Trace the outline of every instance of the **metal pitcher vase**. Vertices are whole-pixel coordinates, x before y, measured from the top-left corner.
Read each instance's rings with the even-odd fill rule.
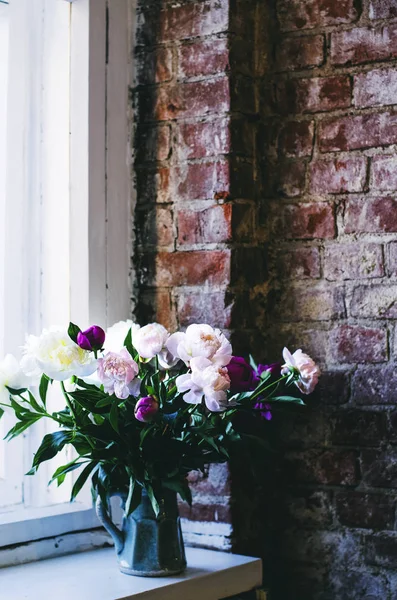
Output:
[[[120,571],[124,574],[147,577],[158,577],[179,574],[186,568],[186,559],[177,502],[176,493],[170,490],[166,490],[160,504],[160,515],[156,517],[149,498],[143,489],[141,503],[128,517],[124,515],[121,530],[114,524],[99,496],[96,503],[97,516],[105,528],[113,538]],[[123,510],[126,497],[121,495]]]

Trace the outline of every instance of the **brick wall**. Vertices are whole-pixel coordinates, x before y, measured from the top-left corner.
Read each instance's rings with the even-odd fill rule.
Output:
[[[278,421],[272,434],[279,451],[279,461],[270,478],[273,498],[271,505],[269,576],[275,597],[282,599],[397,599],[397,558],[396,495],[397,479],[396,430],[397,416],[395,322],[396,317],[397,163],[396,154],[397,132],[397,3],[393,0],[339,0],[278,0],[264,19],[262,35],[271,39],[272,61],[257,75],[261,122],[258,141],[258,171],[262,176],[262,199],[269,237],[270,281],[267,311],[268,316],[267,347],[277,356],[283,345],[302,346],[322,364],[324,373],[321,389],[305,411]]]
[[[172,329],[202,320],[228,330],[238,353],[251,348],[258,358],[278,359],[283,346],[302,347],[321,363],[324,372],[321,388],[305,410],[276,416],[267,431],[275,451],[267,462],[261,453],[243,455],[232,467],[231,480],[219,466],[196,484],[196,501],[188,527],[191,541],[228,548],[228,523],[233,520],[233,549],[264,556],[266,581],[276,600],[397,599],[397,548],[396,513],[397,462],[395,344],[397,273],[397,208],[394,196],[397,186],[395,147],[397,136],[397,5],[395,0],[210,0],[142,1],[138,4],[137,79],[133,94],[136,110],[136,221],[137,317],[143,322],[154,318]],[[255,474],[248,476],[247,455]],[[208,539],[211,529],[218,538]]]

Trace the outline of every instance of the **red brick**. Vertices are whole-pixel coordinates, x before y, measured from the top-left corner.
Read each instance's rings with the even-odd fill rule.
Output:
[[[338,362],[343,363],[372,363],[387,361],[387,332],[385,329],[364,327],[349,325],[341,325],[332,331],[330,335],[330,351],[333,359]]]
[[[376,198],[356,197],[347,199],[344,221],[345,219],[345,233],[388,233],[397,232],[397,200],[391,197],[378,197]]]
[[[179,160],[184,160],[194,158],[202,158],[230,153],[231,145],[230,124],[228,119],[221,119],[213,121],[205,122],[183,123],[179,126],[176,150]]]
[[[362,452],[361,461],[362,476],[365,484],[371,487],[392,488],[397,488],[397,451],[390,450],[385,452],[379,451],[367,450]]]
[[[377,156],[373,157],[371,167],[372,172],[371,175],[371,187],[376,190],[389,191],[387,190],[393,191],[397,190],[397,157],[393,155],[394,156]]]
[[[162,246],[168,246],[173,245],[174,241],[173,222],[173,212],[168,208],[159,205],[149,210],[137,211],[137,236],[138,242],[143,246],[147,245]]]
[[[340,244],[326,247],[324,258],[324,277],[330,281],[366,278],[380,277],[384,276],[383,254],[381,245],[372,243],[364,244],[353,243],[351,244]]]
[[[137,72],[137,83],[140,85],[144,85],[167,82],[172,78],[172,51],[168,48],[158,48],[156,50],[142,54],[138,54],[136,58]]]
[[[314,129],[314,123],[311,121],[302,121],[300,122],[295,121],[287,123],[281,130],[279,137],[279,147],[282,154],[292,158],[299,157],[310,156],[312,152]]]
[[[136,169],[137,189],[137,194],[138,202],[143,205],[154,202],[163,203],[167,203],[171,201],[171,194],[170,169],[165,167],[156,170],[140,169]]]
[[[351,82],[349,77],[345,76],[336,76],[332,77],[327,77],[307,79],[295,79],[278,83],[276,91],[276,104],[275,109],[282,114],[288,114],[311,113],[327,111],[339,108],[348,108],[351,104]]]
[[[365,107],[391,105],[396,104],[397,90],[397,69],[382,70],[380,69],[358,74],[354,78],[354,105],[357,107]]]
[[[371,494],[360,492],[348,491],[350,492],[338,492],[336,495],[336,514],[341,524],[350,527],[354,527],[376,529],[394,529],[394,523],[396,502],[394,498],[380,494]]]
[[[324,485],[354,485],[358,483],[358,453],[354,451],[336,450],[318,450],[314,449],[299,453],[292,453],[287,456],[287,473],[292,470],[292,477],[300,483],[318,483]]]
[[[211,207],[201,211],[194,211],[182,210],[178,212],[178,242],[182,245],[188,244],[215,243],[230,241],[232,233],[231,227],[232,207],[230,204],[224,204]]]
[[[276,65],[278,70],[282,71],[286,71],[302,69],[314,67],[322,65],[324,58],[324,52],[325,42],[323,34],[322,35],[307,36],[296,38],[285,37],[276,45]]]
[[[347,31],[336,32],[331,34],[331,62],[337,65],[356,64],[380,60],[386,60],[397,56],[397,25],[391,25],[374,28],[357,28]]]
[[[397,372],[393,363],[392,364],[378,367],[371,366],[357,369],[354,374],[352,387],[353,391],[353,399],[356,404],[361,405],[393,405],[397,404]]]
[[[149,161],[153,161],[157,160],[162,161],[167,159],[170,153],[171,144],[170,139],[171,132],[170,128],[167,124],[166,126],[138,126],[136,136],[136,160],[141,163]]]
[[[213,251],[170,252],[159,252],[156,257],[156,270],[154,283],[159,287],[163,286],[168,287],[188,285],[223,285],[230,280],[230,250],[212,250]]]
[[[320,278],[320,260],[319,249],[315,247],[303,247],[301,248],[295,248],[285,252],[277,254],[276,261],[277,269],[281,278],[285,280],[292,279],[305,279]]]
[[[280,296],[276,296],[277,305],[273,311],[273,315],[280,321],[289,322],[314,321],[326,321],[345,317],[345,310],[342,291],[338,288],[325,289],[305,286],[305,288],[297,288],[287,287]]]
[[[264,195],[273,197],[274,195],[278,195],[291,198],[300,196],[304,192],[306,176],[306,163],[297,161],[295,162],[281,162],[276,165],[270,163],[265,165],[262,170],[264,190]]]
[[[207,40],[192,44],[187,44],[183,45],[178,48],[178,58],[179,64],[178,74],[179,78],[205,76],[225,72],[230,69],[229,62],[229,53],[227,39],[216,40]]]
[[[370,0],[369,7],[369,19],[384,19],[397,17],[397,6],[394,0]]]
[[[393,242],[389,244],[388,250],[389,254],[388,269],[388,274],[392,276],[397,276],[397,242]]]
[[[319,147],[321,152],[340,151],[390,145],[397,143],[397,114],[393,112],[386,112],[378,114],[367,114],[355,116],[340,117],[322,121],[319,128]]]
[[[140,120],[144,121],[157,120],[155,121],[170,120],[178,118],[200,117],[212,113],[221,113],[230,110],[230,99],[229,82],[226,77],[221,79],[184,83],[171,86],[165,86],[154,89],[140,91],[138,99]]]
[[[351,315],[363,318],[368,318],[397,319],[397,285],[390,285],[382,284],[380,285],[366,286],[362,285],[356,287],[353,291],[350,308]]]
[[[359,446],[366,447],[377,446],[384,441],[387,431],[387,423],[386,414],[381,412],[358,409],[351,409],[347,410],[341,410],[336,416],[331,419],[333,428],[333,432],[331,438],[331,442],[337,445]]]
[[[366,181],[367,159],[363,157],[353,157],[355,158],[324,160],[313,161],[310,166],[310,176],[311,180],[310,187],[310,191],[321,195],[328,194],[336,194],[348,192],[359,192],[364,190]]]
[[[280,236],[292,239],[300,239],[333,238],[335,235],[335,222],[333,206],[327,203],[317,202],[297,205],[296,204],[277,207],[277,213],[278,217],[275,221],[275,232]]]
[[[162,10],[158,9],[158,3],[144,5],[137,15],[137,44],[149,45],[163,41],[170,41],[219,33],[228,30],[229,12],[229,5],[227,0],[207,0],[200,2],[185,3],[177,5],[172,5]]]
[[[209,35],[228,30],[229,14],[229,3],[225,0],[210,0],[202,2],[187,3],[169,7],[164,12],[164,17],[160,31],[160,35],[163,40],[172,40]]]
[[[190,521],[231,523],[231,508],[229,503],[221,504],[211,504],[196,502],[194,501],[191,507],[185,502],[181,502],[179,505],[179,513],[181,518],[189,519]]]
[[[231,312],[233,308],[233,301],[226,292],[219,291],[209,293],[195,290],[194,292],[184,291],[178,294],[177,301],[177,309],[180,326],[185,327],[194,323],[211,323],[214,327],[225,328],[230,327],[231,321]]]
[[[170,290],[157,288],[155,291],[149,290],[151,291],[145,290],[140,294],[139,311],[141,322],[157,322],[161,324],[170,331],[175,331],[178,327],[177,317],[174,304],[171,299],[171,295]]]
[[[230,193],[230,165],[226,162],[215,162],[213,163],[191,164],[175,169],[173,175],[177,197],[182,200],[205,199],[214,199],[215,195],[223,192]]]
[[[317,27],[335,25],[343,23],[348,23],[357,20],[359,14],[354,0],[307,0],[303,3],[302,0],[278,0],[278,13],[281,29],[285,31],[307,29]]]

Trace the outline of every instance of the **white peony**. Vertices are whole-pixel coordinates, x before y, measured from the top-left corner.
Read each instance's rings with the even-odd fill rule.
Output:
[[[116,323],[107,329],[104,347],[104,352],[119,352],[124,346],[124,342],[127,335],[130,329],[131,329],[132,338],[136,332],[140,329],[140,326],[131,320],[124,321],[120,321]]]
[[[170,335],[166,328],[160,324],[156,323],[151,323],[139,329],[134,335],[133,340],[133,344],[140,357],[146,360],[150,360],[157,355],[161,367],[167,369],[175,365],[178,360],[179,359],[172,356],[166,347],[166,343],[170,336]]]
[[[8,353],[0,364],[0,406],[5,412],[9,412],[13,414],[13,410],[6,407],[9,406],[9,392],[6,387],[14,389],[21,389],[30,387],[33,383],[32,379],[27,376],[22,370],[20,365],[16,358]]]
[[[213,363],[208,359],[203,357],[196,357],[191,359],[190,363],[191,373],[185,374],[176,378],[176,385],[179,393],[187,392],[183,396],[184,401],[191,404],[200,404],[203,396],[208,409],[213,412],[222,412],[235,404],[227,400],[227,391],[230,387],[230,379],[228,373],[227,368],[219,366]]]
[[[60,329],[53,328],[49,330],[44,330],[39,338],[30,334],[24,347],[24,355],[21,362],[22,369],[27,376],[39,376],[43,373],[52,379],[63,381],[69,378],[73,375],[80,377],[88,376],[96,370],[97,362],[92,352],[84,350],[72,341],[67,332],[67,331]]]
[[[185,333],[176,333],[170,336],[167,342],[166,346],[172,355],[179,358],[189,367],[192,358],[199,357],[203,357],[209,360],[214,364],[222,367],[228,365],[232,357],[232,347],[230,343],[221,331],[206,324],[192,324],[187,329]]]
[[[282,367],[281,373],[286,374],[293,370],[299,372],[299,380],[295,381],[296,384],[302,393],[309,394],[313,391],[317,384],[320,374],[320,369],[312,359],[300,349],[296,350],[292,355],[287,348],[283,348],[283,356],[285,363]]]

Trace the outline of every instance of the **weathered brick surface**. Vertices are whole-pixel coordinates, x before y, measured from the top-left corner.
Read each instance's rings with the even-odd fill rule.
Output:
[[[265,579],[274,600],[394,600],[397,590],[396,564],[397,407],[397,161],[394,154],[397,141],[397,10],[395,0],[201,0],[138,1],[136,80],[134,89],[135,157],[137,194],[135,263],[138,287],[137,315],[141,320],[156,319],[173,329],[205,321],[229,330],[236,352],[253,352],[259,360],[280,360],[282,347],[303,348],[319,362],[324,374],[306,409],[297,408],[288,415],[276,411],[264,434],[275,452],[253,450],[232,469],[232,486],[223,467],[214,467],[207,478],[192,479],[196,504],[192,512],[183,506],[183,517],[192,519],[200,531],[201,522],[233,522],[233,543],[235,550],[264,556]]]
[[[324,253],[324,276],[328,281],[350,280],[381,277],[385,275],[383,259],[382,245],[369,243],[360,245],[352,243],[350,244],[342,244],[327,246]]]
[[[397,143],[397,115],[393,112],[387,112],[344,117],[339,117],[322,121],[319,130],[319,146],[321,152],[333,152],[344,151],[368,148],[380,146],[386,146]]]
[[[295,113],[299,112],[304,113],[313,113],[326,111],[334,109],[350,107],[351,101],[351,82],[349,78],[344,76],[304,79],[297,79],[291,80],[278,84],[276,94],[277,110],[283,114]]]
[[[370,0],[369,5],[369,19],[384,19],[393,18],[397,17],[397,7],[394,0]]]
[[[394,105],[397,91],[397,69],[386,70],[380,69],[359,74],[354,77],[354,103],[356,107],[367,107],[389,105]]]
[[[312,28],[320,26],[326,26],[352,22],[356,20],[359,15],[353,0],[341,0],[337,2],[330,0],[309,0],[305,2],[298,0],[280,0],[278,3],[278,14],[281,27],[284,30],[296,30]]]
[[[391,196],[383,197],[359,197],[349,198],[346,203],[346,209],[344,219],[346,233],[393,233],[397,232],[397,201]]]
[[[321,195],[330,194],[338,194],[346,192],[359,192],[364,190],[366,179],[367,160],[360,156],[355,158],[312,161],[310,168],[310,188],[311,192]]]
[[[386,26],[359,28],[346,31],[336,32],[331,34],[331,51],[330,55],[332,63],[336,65],[356,64],[374,61],[385,60],[397,57],[397,25]]]
[[[292,71],[296,69],[300,69],[320,66],[324,60],[325,39],[323,35],[314,35],[295,38],[286,37],[276,46],[276,61],[277,69],[281,71]]]
[[[384,362],[387,358],[387,333],[385,329],[377,329],[358,326],[343,325],[333,330],[330,337],[330,349],[332,357],[336,362],[343,363],[371,363]]]

